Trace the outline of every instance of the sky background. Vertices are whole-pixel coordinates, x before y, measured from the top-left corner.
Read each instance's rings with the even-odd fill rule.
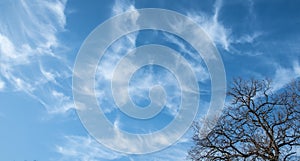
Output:
[[[264,79],[268,78],[272,80],[274,90],[280,89],[290,81],[300,77],[300,1],[284,0],[267,0],[263,1],[253,0],[213,1],[209,0],[175,1],[158,0],[120,1],[65,0],[43,1],[34,0],[28,1],[22,0],[18,1],[2,0],[0,4],[0,126],[0,160],[14,161],[33,160],[59,160],[63,161],[74,160],[113,160],[117,161],[138,160],[184,160],[189,149],[193,144],[191,140],[192,130],[188,131],[179,141],[170,147],[161,151],[145,155],[127,155],[115,152],[103,146],[90,136],[81,123],[76,112],[72,96],[72,71],[78,50],[85,39],[95,27],[111,17],[126,11],[132,11],[142,8],[161,8],[176,11],[191,18],[201,26],[215,44],[223,60],[228,84],[235,77]],[[147,66],[137,71],[133,76],[129,86],[129,92],[133,101],[140,106],[147,106],[150,101],[147,94],[150,86],[159,84],[165,88],[167,96],[167,102],[163,111],[153,119],[140,121],[127,117],[118,110],[111,97],[109,81],[115,64],[120,57],[129,50],[142,45],[155,43],[168,46],[180,52],[192,65],[200,87],[200,104],[198,119],[205,114],[210,101],[210,77],[204,62],[188,43],[172,34],[159,31],[148,30],[128,34],[112,44],[99,64],[95,86],[99,104],[105,105],[104,112],[113,125],[123,130],[134,133],[144,133],[156,131],[167,125],[176,115],[180,98],[178,87],[175,77],[167,71],[157,66]]]

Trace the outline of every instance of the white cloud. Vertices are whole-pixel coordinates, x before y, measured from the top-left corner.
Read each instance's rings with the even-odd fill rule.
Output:
[[[258,51],[243,51],[243,53],[242,53],[237,49],[236,49],[235,45],[240,44],[245,44],[245,43],[249,44],[253,43],[256,39],[262,35],[263,35],[263,32],[256,31],[244,34],[238,37],[235,36],[230,26],[225,26],[219,19],[219,13],[222,7],[223,0],[217,0],[214,5],[213,11],[214,9],[213,15],[209,15],[201,12],[188,12],[187,15],[189,17],[199,24],[202,28],[208,35],[215,44],[220,46],[227,51],[228,51],[235,54],[243,54],[255,56],[255,55],[259,55],[262,53]],[[249,14],[253,14],[250,8],[249,13]],[[250,6],[251,8],[251,3]]]
[[[16,47],[13,43],[8,37],[0,33],[0,46],[1,60],[0,60],[3,64],[6,63],[6,65],[10,65],[21,64],[26,64],[29,62],[28,57],[29,59],[31,48],[27,45],[29,44],[24,44],[18,48],[16,48]]]
[[[47,71],[41,66],[40,65],[40,70],[45,79],[45,81],[49,81],[55,83],[56,83],[56,80],[55,80],[57,76],[57,74],[52,73],[54,72]]]
[[[103,96],[103,93],[107,93],[111,91],[110,86],[104,85],[106,81],[111,81],[112,79],[115,68],[116,67],[119,60],[128,52],[136,47],[136,44],[135,44],[138,33],[133,33],[127,35],[113,43],[107,51],[105,55],[101,60],[98,66],[96,76],[96,95],[100,104],[104,104],[107,98],[106,96]],[[129,25],[134,24],[136,24],[136,21],[139,15],[133,3],[126,1],[117,0],[112,8],[112,14],[113,16],[128,11],[136,11],[136,14],[132,14],[134,15],[129,19]],[[126,32],[126,25],[120,26],[117,22],[116,25],[111,27],[111,31],[114,32],[114,30],[125,30]],[[111,112],[114,108],[114,106],[110,105],[111,106],[106,106],[102,107],[103,111],[106,112]],[[131,70],[130,66],[121,69],[125,72]],[[118,78],[117,81],[121,81],[120,82],[124,81],[123,78]]]
[[[42,1],[37,1],[39,0],[29,2],[24,0],[19,1],[7,1],[1,2],[0,10],[4,16],[0,16],[0,74],[6,81],[8,90],[15,91],[21,91],[36,99],[50,111],[54,109],[50,108],[61,106],[63,110],[57,110],[62,112],[71,105],[69,103],[65,104],[57,97],[48,93],[50,91],[59,88],[64,95],[69,95],[63,84],[70,76],[71,71],[69,67],[58,51],[63,45],[58,41],[57,34],[65,30],[66,21],[65,10],[66,0]],[[51,64],[47,63],[51,60]]]
[[[10,40],[5,36],[4,35],[0,35],[0,50],[2,54],[5,54],[5,57],[12,58],[16,58],[16,55],[14,55],[16,52],[14,46]]]
[[[116,0],[114,6],[112,8],[112,13],[113,15],[117,15],[127,11],[135,11],[136,9],[133,3],[129,1],[125,0]]]
[[[276,67],[275,74],[273,78],[273,88],[275,91],[280,89],[282,88],[293,80],[299,78],[300,76],[300,69],[299,62],[297,62],[295,61],[292,68],[284,68],[278,65]]]
[[[154,153],[141,155],[128,155],[116,152],[103,146],[94,139],[89,136],[65,136],[64,138],[65,142],[59,145],[56,145],[55,149],[57,153],[61,154],[61,157],[57,159],[60,161],[78,160],[83,161],[87,161],[110,160],[118,160],[122,158],[127,158],[134,161],[144,160],[147,161],[162,161],[169,160],[180,161],[185,160],[187,155],[187,151],[190,146],[190,136],[186,134],[186,136],[170,147]],[[127,146],[130,147],[130,143],[123,146]],[[123,143],[125,142],[120,142],[120,147]]]
[[[112,79],[112,74],[117,62],[118,62],[121,57],[128,52],[136,47],[135,44],[137,36],[138,33],[134,34],[129,34],[122,38],[118,40],[113,44],[110,47],[110,48],[106,54],[107,56],[101,61],[102,65],[101,67],[98,67],[99,73],[98,77],[101,81],[101,79],[110,80]],[[112,14],[113,16],[128,11],[136,11],[136,14],[133,14],[134,17],[129,18],[133,22],[129,24],[134,24],[137,19],[139,15],[133,3],[126,1],[116,0],[114,5],[112,8]],[[114,32],[114,27],[116,27],[117,26],[112,26],[112,30],[110,31]],[[117,23],[118,28],[122,30],[122,26],[121,28]],[[128,69],[123,69],[126,70]],[[121,78],[120,81],[122,80]]]
[[[161,152],[154,153],[147,156],[141,155],[137,157],[135,154],[134,156],[117,153],[106,148],[97,142],[93,139],[89,137],[81,136],[66,136],[66,141],[63,145],[58,145],[56,149],[62,156],[61,160],[98,160],[105,159],[110,160],[119,159],[123,157],[128,157],[132,160],[146,160],[150,158],[154,158],[154,160],[184,160],[186,156],[186,147],[182,149],[182,144],[187,143],[186,139],[183,139],[177,143],[175,148],[171,147]],[[99,64],[99,65],[96,77],[97,83],[96,85],[99,89],[96,89],[96,93],[99,99],[100,104],[104,102],[108,98],[103,95],[108,95],[109,89],[110,91],[110,86],[103,86],[104,82],[112,80],[112,74],[114,70],[116,64],[119,59],[121,59],[121,56],[115,53],[126,53],[132,49],[136,47],[135,41],[136,41],[137,34],[132,34],[116,41],[110,48],[106,53],[108,56],[103,58]],[[117,142],[121,149],[126,149],[129,151],[139,151],[136,149],[137,146],[132,145],[132,141],[125,137],[118,129],[123,125],[118,116],[117,118],[113,123],[115,133],[114,137],[113,142]],[[125,11],[131,10],[135,10],[135,7],[130,3],[122,1],[117,1],[113,7],[113,15],[119,14]],[[147,89],[151,83],[151,79],[147,77],[142,82],[138,82],[141,89]],[[169,136],[159,137],[153,138],[154,142],[160,143],[163,142],[168,143]],[[131,69],[128,67],[122,69],[124,73]],[[119,81],[123,81],[122,78],[118,78]],[[111,112],[112,111],[106,109],[103,111],[107,111]],[[142,145],[139,141],[137,145]],[[134,21],[137,19],[130,19]],[[169,82],[162,82],[167,84]],[[99,91],[100,87],[102,91]],[[149,144],[151,140],[148,142]]]
[[[136,161],[142,160],[145,161],[164,161],[168,160],[177,161],[181,161],[186,160],[187,154],[188,151],[192,144],[191,143],[191,133],[187,132],[189,133],[186,134],[179,140],[174,144],[173,145],[162,150],[154,153],[141,155],[133,156],[128,156],[131,160]]]
[[[219,12],[222,6],[222,1],[218,0],[217,0],[214,6],[214,14],[210,16],[203,13],[199,14],[195,13],[187,13],[188,17],[192,18],[192,19],[198,23],[213,41],[217,44],[222,46],[225,50],[229,50],[229,47],[231,43],[231,38],[230,40],[231,33],[231,29],[227,28],[218,20],[219,16]]]
[[[0,79],[0,91],[4,90],[5,86],[5,82],[4,81]]]
[[[70,96],[67,96],[63,93],[53,90],[51,93],[50,97],[54,100],[52,101],[56,101],[55,105],[51,105],[51,107],[48,107],[48,111],[51,113],[64,113],[71,109],[75,108],[73,101]],[[47,104],[46,107],[48,106]]]
[[[62,161],[76,160],[85,161],[95,161],[103,159],[110,160],[112,160],[120,158],[124,156],[125,155],[115,152],[111,151],[111,150],[106,148],[100,144],[95,140],[92,138],[88,136],[65,136],[65,140],[66,142],[62,145],[57,145],[56,147],[56,151],[62,155],[60,159],[57,160]]]
[[[185,53],[189,54],[194,61],[191,61],[189,62],[193,70],[194,71],[198,81],[203,82],[209,80],[209,74],[207,70],[204,66],[201,56],[197,53],[194,53],[189,49],[187,47],[183,42],[174,36],[169,34],[164,34],[165,37],[171,42],[177,45],[178,45],[179,49],[182,52],[180,53]],[[180,63],[179,61],[178,63]]]
[[[255,39],[262,35],[262,32],[255,32],[251,35],[243,35],[235,40],[234,39],[234,43],[242,43],[240,44],[247,43],[253,43]]]

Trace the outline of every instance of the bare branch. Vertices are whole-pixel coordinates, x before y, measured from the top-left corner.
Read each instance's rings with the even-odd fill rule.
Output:
[[[217,122],[216,126],[208,132],[199,137],[199,132],[200,123],[195,124],[195,134],[193,138],[195,145],[189,152],[189,158],[193,160],[256,160],[267,160],[272,161],[283,160],[287,160],[296,154],[292,151],[293,147],[300,146],[300,81],[294,81],[285,88],[275,92],[272,89],[270,80],[243,80],[239,78],[234,80],[228,94],[232,100],[231,104],[226,108],[223,114],[220,118],[212,121]]]

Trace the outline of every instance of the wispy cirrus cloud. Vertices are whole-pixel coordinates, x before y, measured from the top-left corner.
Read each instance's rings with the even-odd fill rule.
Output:
[[[272,77],[274,91],[278,90],[282,88],[289,83],[294,80],[300,78],[300,67],[299,62],[295,61],[294,60],[292,67],[290,68],[286,68],[279,65],[276,65],[275,68],[275,73],[273,79]]]
[[[228,52],[235,54],[240,54],[253,55],[258,55],[261,53],[258,51],[242,51],[244,52],[239,51],[236,47],[236,45],[243,44],[248,44],[248,45],[252,43],[264,33],[260,31],[256,31],[245,33],[240,36],[235,36],[234,32],[231,27],[232,26],[225,26],[220,19],[220,17],[219,13],[223,6],[223,1],[221,0],[217,0],[214,5],[213,8],[213,14],[211,15],[206,13],[189,11],[185,14],[199,24],[208,35],[215,44]],[[253,14],[252,11],[253,3],[249,3],[250,7],[249,14]]]
[[[181,40],[174,36],[170,34],[164,34],[164,37],[169,41],[174,44],[178,46],[180,53],[186,54],[190,55],[189,56],[190,61],[189,62],[191,66],[194,71],[198,81],[200,82],[204,82],[208,80],[209,80],[210,77],[209,74],[199,53],[196,53],[196,51],[193,51],[187,47],[187,44],[186,44]]]
[[[187,15],[189,17],[198,23],[213,41],[217,44],[222,46],[225,50],[229,50],[230,45],[232,42],[231,38],[230,40],[231,32],[232,32],[230,28],[225,27],[219,20],[219,12],[222,6],[222,2],[221,0],[217,0],[214,5],[214,14],[212,15],[208,15],[204,13],[200,13],[188,12]]]
[[[61,145],[57,145],[56,147],[56,151],[60,154],[61,154],[61,158],[57,159],[60,161],[65,161],[74,160],[87,161],[108,160],[114,160],[123,157],[124,155],[110,150],[100,144],[95,140],[89,136],[65,136],[65,143]]]
[[[116,152],[109,149],[100,144],[94,139],[89,136],[65,136],[65,143],[55,146],[55,151],[62,156],[56,160],[62,161],[75,160],[86,161],[109,160],[113,161],[114,160],[121,160],[122,158],[126,158],[130,160],[137,161],[141,160],[150,161],[154,160],[159,161],[172,160],[176,161],[180,161],[185,160],[187,155],[187,151],[190,146],[188,136],[187,136],[179,141],[174,145],[159,152],[150,154],[140,155],[128,155]],[[120,146],[122,143],[120,141]],[[125,145],[128,146],[130,145]]]
[[[116,0],[112,8],[112,15],[117,15],[127,11],[135,11],[136,9],[134,5],[134,1],[124,0],[125,1],[117,0]]]
[[[109,113],[117,109],[115,105],[112,103],[111,88],[110,83],[113,77],[113,74],[118,62],[122,57],[124,55],[136,47],[136,41],[138,33],[131,33],[133,34],[128,34],[121,38],[115,41],[109,48],[105,54],[101,59],[99,63],[97,68],[96,79],[95,91],[100,105],[104,112]],[[135,24],[137,19],[139,15],[132,1],[126,1],[116,0],[112,8],[111,14],[114,16],[122,13],[127,11],[131,11],[135,12],[132,17],[128,20],[130,21],[129,25]],[[114,30],[126,30],[126,24],[120,27],[117,21],[116,25],[112,26],[110,32],[114,32]],[[130,66],[122,69],[124,73],[131,70]],[[121,77],[118,81],[124,81]]]
[[[66,0],[44,1],[7,1],[1,2],[0,8],[4,16],[0,16],[0,74],[2,78],[2,91],[5,83],[5,90],[12,91],[19,91],[24,92],[36,99],[50,111],[65,111],[52,108],[60,106],[65,103],[70,104],[70,101],[57,101],[57,96],[48,92],[59,90],[64,96],[64,98],[71,94],[66,89],[66,80],[70,78],[71,74],[71,70],[60,49],[65,48],[56,36],[65,30],[66,20],[65,12]],[[55,103],[59,102],[59,106]]]
[[[153,155],[136,157],[117,153],[111,150],[106,148],[94,140],[89,137],[83,136],[66,136],[65,142],[57,146],[56,151],[62,155],[62,159],[68,160],[78,158],[81,160],[116,160],[123,157],[127,157],[133,160],[143,160],[147,158],[155,158],[155,160],[164,160],[168,157],[174,156],[176,152],[178,158],[182,160],[185,156],[186,149],[182,148],[178,145],[177,150],[171,149],[164,153]],[[105,56],[100,60],[97,73],[96,74],[96,90],[97,98],[100,98],[99,103],[103,111],[107,113],[115,112],[115,105],[106,103],[112,98],[108,98],[111,92],[111,87],[110,82],[112,79],[114,70],[118,61],[123,57],[119,53],[125,54],[136,47],[136,40],[139,33],[135,33],[127,35],[113,43],[106,52]],[[142,145],[141,142],[131,142],[133,141],[127,138],[119,131],[121,127],[124,127],[123,122],[121,124],[120,117],[118,117],[111,123],[114,125],[115,135],[113,142],[118,142],[118,145],[123,149],[128,149],[128,151],[137,151],[132,144]],[[116,1],[112,11],[112,16],[127,11],[137,11],[132,2]],[[141,91],[149,88],[153,82],[151,75],[147,75],[150,76],[140,80],[140,82],[136,82]],[[168,142],[166,136],[155,137],[153,142]],[[175,81],[168,77],[159,81],[162,83],[168,84],[168,82]],[[130,20],[134,23],[138,16],[138,11]],[[128,67],[122,68],[122,72],[126,73],[131,69],[129,65]],[[117,26],[118,30],[122,30],[122,27],[126,27],[126,25],[121,27]],[[116,80],[123,81],[121,77]],[[113,25],[111,31],[115,30]],[[150,139],[147,143],[151,143]],[[132,92],[138,92],[137,90]],[[129,122],[124,122],[125,124]],[[184,141],[179,142],[183,143]],[[85,146],[78,146],[83,145]]]

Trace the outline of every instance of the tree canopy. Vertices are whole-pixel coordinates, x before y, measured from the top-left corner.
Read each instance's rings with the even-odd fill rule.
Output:
[[[300,146],[300,81],[294,81],[283,88],[278,90],[273,89],[271,85],[271,81],[265,80],[251,80],[235,79],[228,91],[228,96],[232,101],[225,107],[220,119],[218,117],[216,126],[207,134],[201,133],[201,122],[195,123],[195,132],[193,138],[195,144],[189,152],[188,157],[192,160],[196,161],[201,160],[251,160],[255,161],[264,160],[274,161],[281,160],[291,160],[296,154],[295,149]]]

